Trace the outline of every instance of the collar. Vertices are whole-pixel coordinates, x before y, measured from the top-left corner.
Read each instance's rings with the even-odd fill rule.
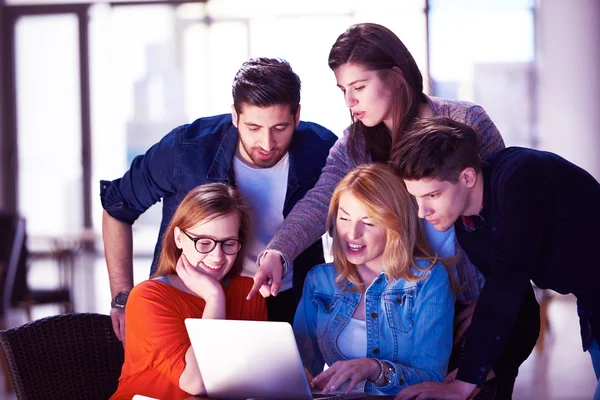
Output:
[[[288,184],[293,187],[299,184],[311,184],[317,181],[321,170],[314,171],[314,162],[311,162],[311,148],[306,144],[303,136],[311,136],[295,129],[288,151],[289,157],[289,167]],[[223,134],[220,142],[216,150],[214,159],[206,175],[207,179],[217,181],[227,181],[231,184],[234,184],[233,165],[233,160],[237,146],[239,134],[237,129],[232,122],[229,127]]]
[[[313,154],[311,144],[314,146],[314,136],[316,133],[311,130],[310,132],[301,132],[308,128],[301,122],[295,130],[288,150],[290,158],[290,163],[289,184],[293,186],[297,184],[311,184],[317,181],[321,172],[321,167],[315,172],[315,165],[319,163],[312,162]]]
[[[482,204],[479,215],[467,216],[461,216],[461,220],[464,228],[466,232],[472,232],[478,229],[484,225],[485,220],[481,214],[483,210],[483,204]]]
[[[223,134],[220,142],[217,147],[213,161],[207,173],[206,178],[210,180],[219,181],[226,181],[230,184],[234,184],[233,173],[233,161],[238,139],[238,129],[231,123],[227,130]]]

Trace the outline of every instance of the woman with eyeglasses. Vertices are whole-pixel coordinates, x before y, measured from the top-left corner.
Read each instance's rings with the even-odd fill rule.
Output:
[[[175,212],[162,240],[162,250],[156,272],[151,278],[135,286],[129,296],[125,312],[126,324],[125,359],[117,391],[110,399],[130,399],[136,394],[163,399],[184,399],[193,395],[204,395],[205,391],[203,383],[184,323],[185,318],[237,319],[242,320],[267,320],[266,304],[264,298],[257,296],[250,300],[245,300],[245,296],[252,286],[253,279],[239,276],[244,258],[244,244],[250,241],[250,214],[248,206],[237,190],[221,183],[201,185],[189,192]]]

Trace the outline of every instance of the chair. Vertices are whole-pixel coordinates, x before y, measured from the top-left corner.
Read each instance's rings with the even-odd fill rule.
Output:
[[[13,300],[13,291],[15,288],[15,284],[20,285],[23,279],[20,274],[17,280],[17,273],[19,270],[19,264],[24,262],[24,258],[22,253],[25,243],[25,231],[24,220],[14,215],[4,213],[0,213],[0,291],[2,302],[0,313],[2,319],[0,327],[4,330],[4,318],[8,309],[12,306]],[[19,291],[25,288],[17,287]]]
[[[7,328],[5,320],[8,311],[11,307],[13,298],[12,295],[15,281],[21,281],[21,279],[17,280],[15,275],[18,269],[18,264],[22,261],[21,252],[25,241],[24,220],[5,213],[0,213],[0,317],[0,330]],[[12,384],[9,378],[8,368],[3,354],[0,354],[0,366],[2,370],[4,378],[4,386],[6,391],[12,390]]]
[[[31,255],[27,247],[25,220],[17,215],[6,213],[0,213],[0,264],[6,266],[0,272],[0,291],[3,297],[2,316],[11,308],[21,308],[25,310],[28,320],[32,320],[31,312],[32,306],[46,304],[59,304],[63,313],[69,313],[74,311],[72,299],[72,279],[74,267],[74,252],[67,248],[57,249],[41,254]],[[29,262],[42,259],[49,259],[58,263],[60,283],[57,288],[31,288],[27,282],[27,274]]]
[[[114,335],[110,316],[92,313],[70,313],[46,317],[11,329],[0,331],[0,347],[5,355],[17,399],[90,399],[107,400],[116,390],[124,358],[123,344]]]

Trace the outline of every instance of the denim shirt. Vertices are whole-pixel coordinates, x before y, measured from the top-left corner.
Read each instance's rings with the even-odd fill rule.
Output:
[[[190,190],[202,184],[221,182],[235,186],[233,160],[238,140],[238,129],[233,125],[231,113],[198,119],[190,124],[183,125],[174,129],[153,146],[143,155],[135,157],[129,169],[121,178],[111,181],[101,181],[101,200],[103,208],[113,217],[121,221],[131,224],[151,206],[162,199],[162,218],[158,239],[155,250],[152,271],[154,271],[160,250],[160,240],[177,207]],[[332,132],[315,123],[301,121],[293,134],[289,149],[289,158],[290,162],[286,195],[283,212],[284,218],[293,207],[317,181],[330,149],[338,138]],[[303,258],[299,257],[295,262],[309,268],[316,264],[324,262],[320,239],[303,253]]]
[[[425,278],[419,281],[411,282],[401,279],[390,280],[381,272],[366,290],[367,357],[387,361],[395,370],[394,379],[387,386],[378,386],[369,381],[359,382],[356,390],[371,394],[394,395],[407,386],[426,381],[443,381],[452,347],[453,333],[454,299],[447,271],[440,262],[427,270],[413,270],[414,275]],[[304,366],[314,377],[324,369],[324,364],[331,365],[337,361],[347,360],[340,352],[337,341],[340,332],[351,318],[361,299],[361,293],[344,291],[335,283],[337,272],[332,263],[315,266],[306,277],[303,294],[294,319],[294,332]],[[419,259],[417,266],[422,269],[428,266],[428,262]],[[350,283],[349,288],[355,286]]]

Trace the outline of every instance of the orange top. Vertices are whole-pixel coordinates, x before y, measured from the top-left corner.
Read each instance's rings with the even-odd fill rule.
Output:
[[[185,367],[185,354],[190,346],[190,341],[183,321],[187,318],[202,318],[205,301],[199,297],[182,291],[161,281],[155,280],[146,280],[133,287],[128,299],[125,316],[126,325],[125,358],[117,390],[110,400],[131,399],[136,393],[159,399],[184,399],[191,396],[179,388],[179,379]],[[250,278],[237,276],[230,279],[224,290],[226,301],[226,319],[241,320],[267,320],[266,302],[262,296],[255,296],[250,300],[244,300],[254,281]]]

